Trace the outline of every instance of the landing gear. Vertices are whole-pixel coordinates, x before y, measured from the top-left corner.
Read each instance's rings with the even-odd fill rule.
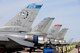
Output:
[[[33,52],[32,51],[32,48],[31,47],[29,53]]]

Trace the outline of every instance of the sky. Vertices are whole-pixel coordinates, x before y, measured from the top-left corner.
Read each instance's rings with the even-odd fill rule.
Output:
[[[80,41],[80,0],[0,0],[0,26],[3,26],[4,25],[12,18],[18,13],[22,10],[21,9],[25,8],[28,4],[34,3],[38,3],[43,4],[43,6],[39,12],[33,24],[33,27],[38,24],[41,20],[47,17],[55,17],[55,19],[52,24],[53,27],[55,23],[56,24],[62,24],[62,28],[69,28],[69,29],[65,36],[65,40],[69,41],[72,37],[73,39],[73,41]]]

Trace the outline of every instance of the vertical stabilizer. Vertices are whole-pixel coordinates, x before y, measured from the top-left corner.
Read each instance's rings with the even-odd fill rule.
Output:
[[[49,31],[48,38],[54,38],[55,39],[57,34],[60,29],[62,25],[60,24],[55,24],[55,25],[51,27]]]
[[[32,31],[37,31],[42,32],[46,30],[47,30],[48,26],[46,25],[50,25],[54,19],[55,18],[51,18],[49,17],[44,19],[43,19],[38,25],[34,27]],[[46,29],[46,27],[47,27],[47,28]]]
[[[6,24],[5,26],[20,26],[26,29],[30,28],[33,22],[37,15],[39,11],[42,6],[43,5],[38,5],[34,3],[27,6],[27,7],[20,11],[22,12],[19,13]]]
[[[45,33],[47,33],[52,23],[55,18],[50,18],[51,20],[50,21],[46,26],[43,31]]]
[[[60,31],[59,32],[57,36],[57,39],[62,40],[63,40],[65,35],[68,30],[68,28],[64,28]]]

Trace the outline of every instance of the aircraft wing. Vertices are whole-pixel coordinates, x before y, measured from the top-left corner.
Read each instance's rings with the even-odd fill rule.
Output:
[[[23,46],[30,47],[34,47],[34,43],[27,41],[26,41],[23,39],[10,36],[8,38],[10,39]]]

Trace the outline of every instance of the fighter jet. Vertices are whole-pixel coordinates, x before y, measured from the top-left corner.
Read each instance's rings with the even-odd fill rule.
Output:
[[[63,28],[62,30],[58,30],[61,28],[57,28],[56,30],[55,28],[55,32],[53,31],[51,32],[54,33],[50,35],[52,35],[50,39],[52,40],[49,40],[53,43],[51,44],[62,44],[66,42],[64,39],[64,37],[68,29],[69,28]],[[53,27],[52,31],[53,29],[54,29]]]
[[[47,37],[50,39],[55,39],[57,34],[60,29],[62,25],[60,24],[55,24],[55,25],[51,27],[48,33]]]
[[[33,3],[29,5],[28,5],[26,8],[22,9],[20,13],[19,13],[7,23],[2,27],[0,27],[0,51],[4,51],[5,52],[6,51],[8,53],[12,53],[12,51],[16,51],[21,50],[25,47],[33,47],[34,45],[35,44],[28,41],[24,40],[25,36],[24,36],[26,33],[31,31],[31,29],[32,31],[31,26],[39,11],[42,6],[42,5],[37,4]]]
[[[66,33],[68,30],[68,28],[63,28],[63,29],[59,31],[57,35],[56,40],[59,44],[66,44],[66,40],[64,40],[64,37]]]
[[[58,36],[57,34],[56,41],[57,39],[60,43],[61,44],[67,43],[66,42],[64,39],[64,37],[68,30],[68,28],[63,28],[60,32],[59,30]]]
[[[59,32],[56,38],[56,39],[60,40],[64,40],[64,37],[66,33],[68,30],[68,28],[64,28],[60,31]]]
[[[44,44],[46,36],[47,36],[47,32],[49,28],[50,27],[52,22],[54,19],[55,18],[46,17],[48,18],[43,19],[40,23],[33,28],[31,32],[27,33],[27,35],[25,36],[27,40],[30,40],[35,42],[36,41],[41,44]],[[35,39],[37,40],[32,40]]]
[[[48,18],[44,18],[39,24],[38,22],[38,26],[37,24],[33,29],[32,27],[32,31],[28,33],[27,34],[25,37],[26,39],[25,40],[35,43],[34,46],[34,52],[36,48],[37,49],[42,49],[40,50],[44,49],[42,48],[45,42],[46,42],[47,36],[47,32],[49,28],[50,27],[52,22],[53,22],[54,18],[46,17]]]
[[[56,44],[55,40],[56,40],[57,35],[62,25],[60,24],[56,24],[50,28],[48,32],[47,39],[47,43],[51,42],[52,44]]]

